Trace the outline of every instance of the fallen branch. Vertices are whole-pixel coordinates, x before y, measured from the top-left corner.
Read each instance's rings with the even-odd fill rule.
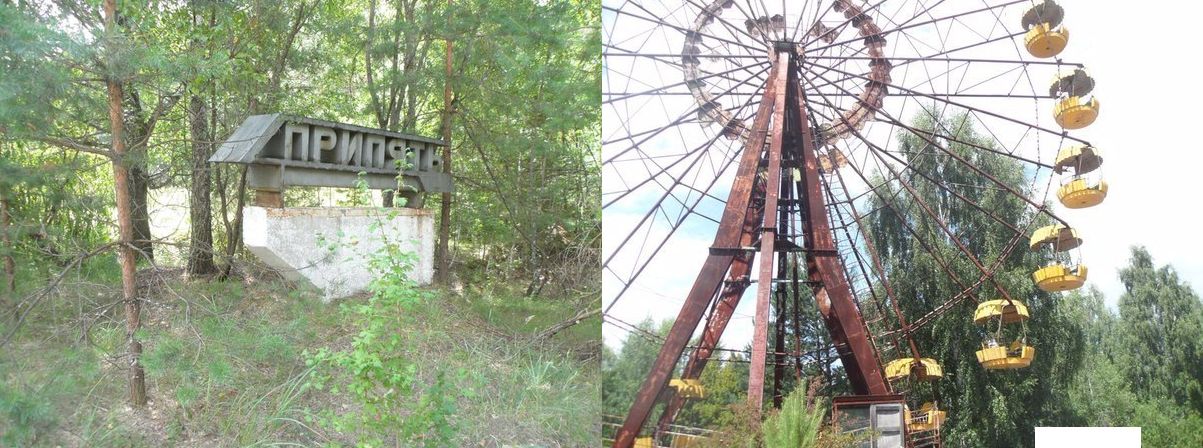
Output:
[[[16,315],[11,329],[0,341],[0,348],[5,347],[20,328],[24,322],[26,317],[44,298],[48,296],[65,277],[85,260],[104,252],[120,244],[119,242],[110,242],[78,257],[61,270],[59,274],[50,280],[46,286],[18,303],[10,312]],[[21,306],[25,306],[24,310],[19,310]]]
[[[594,316],[601,315],[601,307],[592,310],[584,309],[577,312],[575,316],[569,319],[554,325],[544,330],[537,334],[536,340],[545,340],[564,330],[580,323],[585,320]]]

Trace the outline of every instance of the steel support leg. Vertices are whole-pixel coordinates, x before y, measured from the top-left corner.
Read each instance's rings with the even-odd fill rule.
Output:
[[[733,261],[733,256],[712,253],[705,262],[648,376],[635,399],[624,423],[616,435],[614,446],[624,448],[632,446],[661,392],[666,385],[679,359]],[[732,248],[741,241],[742,225],[747,213],[759,163],[767,132],[769,115],[772,111],[772,99],[777,96],[776,84],[770,84],[766,89],[753,124],[752,133],[742,156],[714,242],[715,248]],[[784,76],[784,69],[778,63],[770,72],[770,80]]]

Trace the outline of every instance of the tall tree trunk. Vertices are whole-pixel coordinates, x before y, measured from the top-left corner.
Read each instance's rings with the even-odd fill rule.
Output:
[[[450,264],[448,247],[450,228],[450,209],[453,195],[449,192],[443,192],[441,199],[441,203],[438,242],[436,253],[437,265],[435,283],[442,285],[447,285],[450,279],[449,269]],[[449,37],[446,42],[445,68],[446,76],[444,86],[444,108],[442,116],[442,133],[444,141],[451,142],[451,119],[452,115],[450,79],[452,72],[452,42]],[[443,169],[445,173],[451,174],[451,149],[448,145],[443,152]],[[448,0],[448,10],[451,10],[452,0]],[[447,21],[450,22],[450,14]]]
[[[0,189],[0,236],[5,252],[3,256],[4,260],[5,288],[5,301],[0,301],[0,305],[7,305],[7,300],[15,294],[15,279],[16,273],[14,257],[11,252],[14,249],[11,241],[11,223],[12,219],[9,210],[9,204],[4,194],[6,192]]]
[[[133,229],[133,246],[138,254],[143,254],[148,260],[153,260],[154,256],[150,224],[148,198],[150,179],[146,168],[147,148],[143,146],[135,151],[130,151],[128,159],[131,163],[126,165],[129,175],[129,186],[131,197],[131,217]],[[139,142],[143,136],[138,136]]]
[[[192,143],[190,195],[190,238],[187,271],[190,276],[202,276],[216,273],[217,269],[214,261],[211,201],[212,176],[208,159],[216,132],[210,125],[210,119],[214,112],[206,104],[206,98],[198,92],[210,92],[211,82],[197,90],[198,93],[190,96],[189,103],[190,130]],[[216,5],[209,5],[209,28],[216,25]],[[198,24],[194,11],[192,23],[195,28]],[[189,6],[200,9],[194,0]],[[192,45],[199,45],[199,41],[193,40]]]
[[[141,343],[135,337],[140,325],[140,301],[136,289],[135,250],[133,246],[134,228],[131,211],[132,203],[130,191],[130,174],[125,165],[126,149],[122,103],[123,91],[121,80],[116,78],[115,70],[109,66],[107,84],[112,150],[114,154],[113,166],[120,242],[119,255],[121,266],[123,299],[125,304],[128,348],[130,363],[130,371],[129,382],[131,403],[136,406],[144,406],[146,402],[144,371],[140,363],[142,348]],[[105,45],[109,63],[114,62],[116,50],[113,39],[116,11],[116,0],[104,0],[104,16],[107,39]]]
[[[227,226],[228,234],[225,256],[227,263],[223,268],[218,278],[219,281],[224,281],[230,277],[234,263],[234,256],[237,252],[241,243],[242,224],[245,204],[247,168],[243,165],[240,169],[240,176],[236,200],[236,205],[234,222]],[[225,216],[224,203],[223,199],[223,217]]]
[[[190,238],[187,271],[190,276],[202,276],[216,273],[216,266],[214,262],[210,191],[211,185],[210,166],[208,160],[212,138],[208,124],[208,116],[204,98],[199,95],[192,95],[189,104],[190,127],[192,143],[190,196]]]
[[[123,88],[123,99],[128,103],[123,103],[124,133],[126,137],[127,152],[122,163],[129,172],[129,186],[132,203],[132,217],[134,237],[133,244],[137,253],[143,254],[149,260],[153,260],[153,249],[149,215],[148,198],[150,179],[147,169],[148,161],[148,140],[151,129],[140,96],[136,90]],[[128,107],[130,113],[124,113]]]

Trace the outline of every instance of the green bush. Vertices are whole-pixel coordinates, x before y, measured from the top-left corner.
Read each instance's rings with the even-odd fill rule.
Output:
[[[40,434],[52,428],[56,422],[56,417],[48,399],[35,391],[14,389],[4,384],[0,384],[0,435],[0,445],[9,446],[24,446],[32,443],[38,438]]]
[[[423,388],[418,376],[418,366],[407,329],[413,326],[415,310],[431,301],[435,294],[421,289],[408,276],[415,259],[414,254],[402,252],[398,244],[386,239],[384,247],[369,257],[368,264],[375,277],[368,288],[372,296],[365,304],[341,305],[342,312],[352,318],[359,330],[348,349],[321,348],[315,353],[305,353],[307,363],[316,369],[307,386],[347,397],[360,407],[350,412],[338,413],[328,410],[318,412],[314,418],[318,424],[345,434],[355,434],[360,446],[379,446],[389,443],[404,445],[448,446],[457,429],[450,418],[457,410],[443,371],[438,373],[432,385]]]
[[[774,447],[815,447],[825,414],[825,407],[820,399],[808,404],[805,388],[800,387],[785,398],[779,411],[769,416],[762,425],[762,432],[765,446]]]

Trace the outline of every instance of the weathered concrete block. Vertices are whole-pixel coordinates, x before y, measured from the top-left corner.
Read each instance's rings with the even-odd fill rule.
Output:
[[[246,207],[244,218],[244,243],[248,250],[291,280],[308,282],[323,291],[325,300],[347,297],[365,289],[373,276],[368,267],[368,257],[384,246],[386,240],[399,244],[402,250],[415,253],[417,258],[411,277],[423,286],[432,282],[435,235],[433,214],[430,210],[402,208],[387,209],[371,208],[339,208],[323,207],[278,208]],[[379,222],[379,227],[372,231],[373,222]]]

